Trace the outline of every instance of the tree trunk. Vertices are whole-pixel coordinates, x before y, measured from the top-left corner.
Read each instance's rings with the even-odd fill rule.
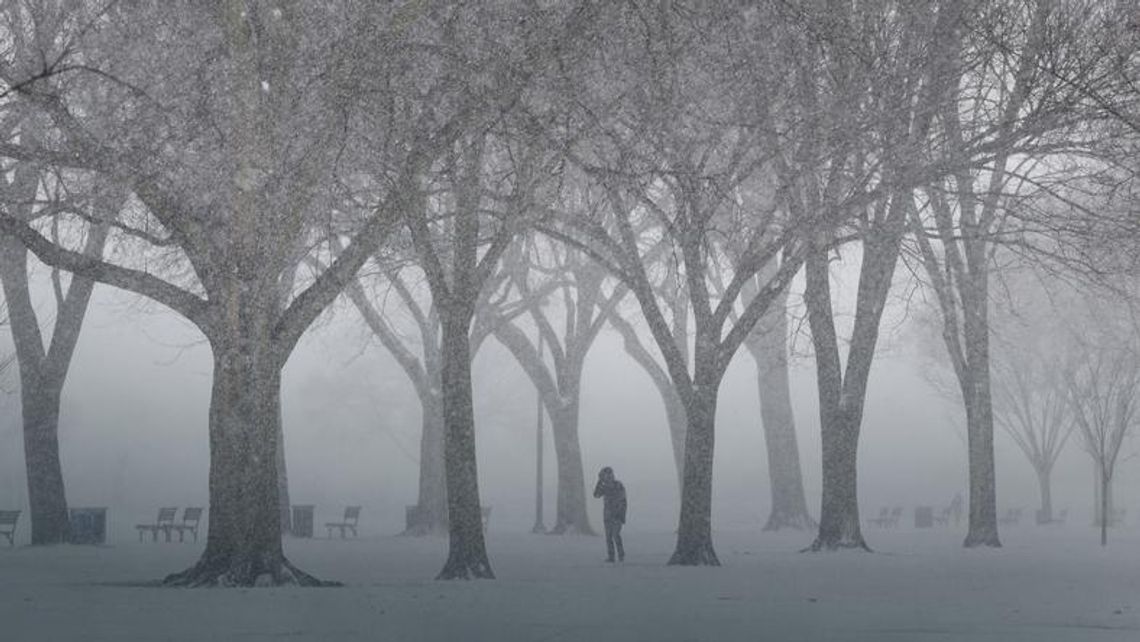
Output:
[[[1111,514],[1109,491],[1109,477],[1102,472],[1100,476],[1100,512],[1101,516],[1100,523],[1100,542],[1102,547],[1107,545],[1107,527]]]
[[[691,401],[685,409],[688,418],[684,451],[685,455],[680,517],[676,549],[669,561],[668,565],[720,565],[714,549],[711,534],[712,474],[718,382],[698,382],[694,383]]]
[[[827,472],[823,477],[822,495],[819,528],[817,538],[808,550],[814,551],[848,549],[870,550],[862,536],[857,496],[857,451],[859,432],[858,423],[841,410],[826,412],[821,408],[822,466]]]
[[[685,445],[688,422],[684,406],[674,390],[670,386],[669,390],[659,389],[666,412],[666,417],[670,434],[670,440],[674,459],[678,490],[683,490],[684,477]]]
[[[23,418],[25,458],[27,476],[32,545],[59,544],[67,541],[69,528],[67,505],[59,452],[58,433],[61,387],[43,383],[38,385],[22,377],[21,394]]]
[[[422,416],[422,429],[420,453],[419,486],[417,505],[419,513],[418,523],[411,525],[406,533],[410,535],[442,535],[448,533],[448,511],[445,468],[444,463],[444,416],[442,402],[438,395],[430,393],[421,398]]]
[[[464,310],[445,309],[442,314],[442,347],[443,363],[442,372],[444,423],[444,445],[449,531],[449,556],[437,579],[494,578],[486,551],[483,532],[479,494],[475,444],[469,336],[471,313]]]
[[[1107,544],[1107,527],[1114,512],[1111,479],[1107,479],[1100,467],[1094,461],[1094,520],[1093,525],[1100,530],[1102,547]]]
[[[969,488],[970,498],[968,532],[964,545],[968,547],[983,546],[1000,547],[997,518],[992,396],[991,392],[988,311],[988,266],[984,240],[968,237],[965,242],[970,272],[961,290],[963,313],[963,337],[965,346],[969,391],[963,391],[967,406]]]
[[[869,549],[861,533],[857,486],[857,451],[868,384],[878,338],[879,326],[898,256],[902,207],[894,197],[891,204],[891,217],[881,231],[865,234],[854,321],[845,367],[841,363],[839,345],[831,299],[827,248],[815,248],[805,262],[806,289],[805,293],[816,363],[820,419],[823,479],[818,537],[807,550]]]
[[[210,509],[206,549],[197,564],[186,571],[168,576],[164,583],[171,586],[260,586],[289,584],[316,586],[323,583],[293,566],[285,557],[282,548],[278,478],[278,413],[280,406],[280,361],[268,355],[269,339],[265,337],[237,336],[212,339],[214,358],[213,386],[209,416],[210,452],[209,490]]]
[[[280,524],[281,532],[286,534],[292,532],[291,509],[288,482],[285,454],[282,409],[278,403],[276,434],[277,433],[276,455],[278,495],[279,499]]]
[[[990,392],[988,349],[988,328],[984,322],[984,302],[974,304],[973,309],[967,308],[964,325],[970,375],[968,379],[971,394],[967,398],[967,429],[969,461],[969,509],[968,532],[964,543],[965,547],[983,546],[1000,547],[997,518],[995,461],[994,452],[992,404]],[[977,311],[979,304],[983,310]]]
[[[1037,523],[1044,524],[1051,523],[1053,519],[1051,495],[1051,469],[1044,467],[1037,469],[1037,474],[1041,500],[1040,515]]]
[[[787,352],[786,294],[773,302],[772,310],[745,343],[757,366],[761,416],[768,458],[771,499],[771,510],[763,531],[777,531],[783,527],[806,531],[816,525],[808,513],[803,485],[793,411],[791,404]]]
[[[572,534],[595,535],[589,522],[586,501],[584,472],[578,431],[579,409],[579,388],[574,384],[563,399],[563,406],[551,414],[551,428],[554,439],[558,479],[556,521],[551,534]]]

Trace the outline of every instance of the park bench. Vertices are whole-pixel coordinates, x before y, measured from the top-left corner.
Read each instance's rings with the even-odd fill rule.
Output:
[[[9,542],[9,547],[14,546],[14,536],[17,524],[21,511],[17,510],[4,510],[0,512],[0,534],[7,538]]]
[[[152,535],[152,541],[157,541],[157,536],[160,530],[164,533],[166,542],[171,542],[171,532],[174,528],[174,522],[177,511],[177,507],[163,507],[159,509],[158,516],[155,522],[151,524],[137,524],[136,528],[139,534],[139,541],[143,541],[143,533],[149,531]]]
[[[203,509],[200,507],[188,507],[184,509],[182,521],[180,524],[174,524],[171,528],[179,533],[179,541],[183,543],[185,532],[192,533],[195,543],[198,539],[198,529]]]
[[[877,518],[868,518],[868,523],[881,528],[886,527],[890,521],[890,508],[886,507],[882,507]]]
[[[947,506],[942,508],[939,514],[934,517],[935,524],[941,526],[948,526],[954,509],[950,506]]]
[[[351,531],[354,538],[357,537],[357,528],[361,506],[349,506],[345,508],[343,520],[340,522],[329,522],[325,524],[328,531],[328,538],[332,537],[332,530],[335,528],[339,529],[341,539],[346,538],[346,531]]]

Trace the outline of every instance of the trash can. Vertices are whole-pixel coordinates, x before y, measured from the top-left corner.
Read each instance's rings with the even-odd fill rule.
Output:
[[[106,543],[106,507],[83,507],[81,508],[71,508],[69,512],[69,524],[70,530],[68,542],[72,544],[93,545],[100,545]]]
[[[915,528],[932,528],[934,523],[933,514],[933,507],[929,506],[920,506],[915,508],[914,515],[914,522]]]
[[[314,505],[292,505],[292,525],[291,534],[295,537],[312,538],[314,531]]]

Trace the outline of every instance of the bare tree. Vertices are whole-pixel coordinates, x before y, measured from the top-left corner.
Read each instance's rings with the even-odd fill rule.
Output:
[[[762,426],[764,431],[769,471],[771,506],[763,531],[777,531],[783,528],[807,530],[817,525],[808,512],[800,463],[800,457],[790,393],[788,343],[787,293],[783,293],[773,304],[769,312],[762,317],[744,345],[756,363]]]
[[[417,282],[423,278],[422,272],[391,257],[377,255],[374,259],[378,274],[371,279],[361,276],[348,283],[346,294],[376,338],[392,355],[413,386],[421,406],[421,434],[417,501],[405,530],[408,535],[446,534],[448,530],[446,480],[444,466],[444,430],[442,393],[442,360],[439,313],[432,300],[425,301]],[[491,298],[508,279],[501,271],[490,277],[488,285],[481,289],[470,339],[472,359],[492,332],[495,323],[489,318],[503,306]],[[393,312],[382,304],[386,299],[381,292],[392,293],[411,319],[414,330],[411,334],[396,321]],[[371,281],[372,287],[366,290],[366,281]]]
[[[1039,485],[1041,505],[1036,522],[1043,524],[1053,521],[1053,510],[1050,478],[1056,462],[1073,431],[1074,424],[1063,372],[1066,364],[1061,360],[1024,346],[1010,346],[1005,350],[996,351],[994,369],[994,421],[1014,442],[1033,468]]]
[[[685,407],[670,378],[669,370],[655,350],[652,337],[645,338],[635,325],[625,318],[628,312],[616,306],[609,315],[610,324],[621,335],[625,351],[642,369],[648,376],[661,397],[666,416],[674,460],[678,489],[683,488],[684,470],[684,449],[687,421]],[[689,311],[687,298],[684,294],[684,284],[678,282],[676,273],[669,268],[670,264],[665,262],[661,283],[656,286],[657,296],[665,313],[674,343],[681,347],[681,357],[688,358],[689,353]]]
[[[883,11],[883,4],[873,1],[850,7],[830,6],[825,19],[822,6],[807,5],[797,17],[797,28],[788,31],[786,48],[799,52],[803,62],[796,67],[801,90],[787,117],[800,125],[796,146],[776,165],[782,182],[793,187],[787,193],[792,211],[828,211],[831,224],[815,230],[805,262],[805,301],[816,366],[821,430],[823,482],[818,534],[808,550],[868,549],[861,532],[857,494],[857,452],[868,384],[879,336],[880,321],[893,280],[909,213],[915,208],[912,190],[928,174],[939,171],[937,164],[916,152],[929,134],[949,59],[956,54],[955,13],[939,2],[918,3],[896,12]],[[849,340],[841,343],[831,288],[830,262],[832,249],[857,239],[861,254],[853,324]],[[865,19],[883,12],[881,20]]]
[[[1125,439],[1134,429],[1140,404],[1140,361],[1133,350],[1126,347],[1086,346],[1079,355],[1075,355],[1065,371],[1065,378],[1068,385],[1069,401],[1084,448],[1093,461],[1097,476],[1099,506],[1098,506],[1101,546],[1107,545],[1107,528],[1110,517],[1109,502],[1110,490],[1118,458]]]
[[[59,413],[63,389],[94,285],[90,278],[72,277],[66,286],[58,268],[51,271],[55,308],[55,321],[45,346],[40,319],[30,296],[27,250],[12,238],[2,237],[0,241],[0,281],[3,285],[20,377],[21,404],[31,526],[31,544],[38,545],[59,543],[67,540],[69,524],[58,438]],[[36,204],[42,193],[53,204],[49,209],[83,208],[85,216],[97,221],[110,221],[116,218],[123,199],[121,194],[107,186],[82,188],[80,179],[74,177],[64,186],[62,176],[45,186],[38,167],[30,163],[20,163],[2,188],[2,199],[10,215],[29,221],[43,214]],[[92,227],[80,244],[85,256],[100,257],[108,235],[108,224],[99,224]],[[60,226],[57,220],[52,228],[55,238],[60,239]],[[24,127],[23,136],[30,139],[29,127]],[[85,200],[81,194],[84,190],[90,194]]]
[[[474,441],[475,427],[472,398],[470,333],[479,298],[520,226],[522,217],[532,211],[535,192],[542,179],[541,158],[524,144],[515,147],[504,137],[488,134],[468,138],[453,148],[438,176],[440,196],[430,198],[419,189],[421,206],[405,214],[405,222],[440,318],[441,371],[445,464],[449,527],[449,556],[437,579],[494,578],[486,552],[483,534]]]
[[[509,267],[512,283],[518,291],[552,358],[548,361],[537,345],[517,324],[505,322],[495,324],[494,335],[515,357],[535,386],[550,419],[555,448],[558,476],[556,519],[552,534],[574,533],[593,535],[586,508],[585,482],[578,429],[582,373],[587,355],[610,313],[625,294],[625,287],[618,286],[608,295],[603,288],[607,275],[604,269],[572,248],[552,246],[536,239],[527,252],[520,253]],[[535,287],[541,288],[546,281],[551,296],[535,296]],[[558,298],[561,304],[556,312],[541,302]],[[562,331],[557,330],[552,317],[555,312],[563,316]],[[539,281],[530,283],[536,275]]]
[[[736,187],[758,175],[770,157],[770,125],[765,112],[785,89],[780,73],[772,71],[777,62],[768,41],[756,38],[756,27],[768,19],[767,7],[746,9],[725,6],[673,7],[647,13],[622,5],[607,15],[605,32],[598,35],[596,49],[613,55],[595,56],[590,65],[601,69],[598,75],[566,88],[580,106],[584,132],[562,149],[583,179],[574,181],[579,206],[562,218],[557,234],[581,246],[627,286],[637,301],[686,414],[682,492],[677,545],[669,564],[719,565],[711,537],[712,465],[718,391],[728,363],[775,298],[785,289],[803,262],[799,233],[806,224],[789,220],[770,202],[736,203]],[[674,258],[692,319],[691,346],[678,344],[652,276],[662,243]],[[786,253],[775,274],[748,300],[741,300],[745,284],[782,252]],[[708,283],[712,263],[722,263],[727,282],[719,296]],[[615,60],[622,60],[623,87],[617,89],[608,80]],[[721,241],[733,234],[737,249],[729,266]],[[712,41],[701,36],[713,29],[723,36]],[[756,75],[742,79],[741,69]],[[763,83],[765,92],[752,92]]]
[[[0,73],[14,105],[44,115],[53,130],[52,143],[7,142],[0,145],[0,156],[92,171],[134,193],[145,214],[115,227],[115,235],[142,246],[117,263],[68,250],[15,216],[0,216],[0,228],[50,265],[151,298],[191,321],[207,336],[215,359],[210,417],[210,519],[206,549],[196,566],[166,579],[176,585],[318,583],[288,562],[281,549],[277,454],[281,369],[300,337],[413,204],[417,177],[468,128],[512,98],[507,83],[491,89],[473,80],[515,63],[511,57],[475,58],[448,55],[457,47],[478,47],[487,23],[474,20],[464,40],[445,38],[438,24],[460,21],[459,12],[433,6],[418,14],[379,5],[339,8],[341,19],[331,20],[326,6],[229,1],[206,5],[114,3],[97,15],[68,14],[64,25],[75,25],[28,59],[65,62],[75,73],[53,75],[3,62]],[[346,232],[345,250],[307,287],[284,300],[280,284],[329,199],[326,188],[366,159],[388,168],[381,194],[361,205],[363,223]],[[26,29],[50,28],[50,2],[22,14],[37,22]],[[452,73],[440,74],[424,57],[430,51],[449,60]],[[438,48],[411,46],[441,38]],[[82,29],[98,19],[99,30]]]
[[[1098,18],[1066,3],[1040,2],[981,5],[963,11],[954,30],[962,45],[951,61],[935,134],[929,138],[930,154],[950,159],[952,166],[922,189],[924,205],[914,210],[912,224],[917,252],[938,304],[942,322],[942,337],[961,392],[967,427],[969,483],[969,527],[964,546],[999,546],[993,447],[993,411],[990,354],[990,284],[997,247],[1020,247],[1036,226],[1017,217],[1019,201],[1034,190],[1054,194],[1059,167],[1036,171],[1043,160],[1078,151],[1087,130],[1073,125],[1083,119],[1081,90],[1063,77],[1094,65],[1095,55],[1084,46],[1085,28]],[[976,101],[978,95],[993,95],[993,101]]]

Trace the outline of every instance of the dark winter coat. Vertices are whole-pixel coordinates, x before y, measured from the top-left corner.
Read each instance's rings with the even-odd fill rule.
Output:
[[[622,483],[616,480],[607,481],[599,479],[594,491],[594,497],[604,497],[603,516],[604,521],[611,522],[615,521],[624,524],[626,520],[627,505],[626,492]]]

